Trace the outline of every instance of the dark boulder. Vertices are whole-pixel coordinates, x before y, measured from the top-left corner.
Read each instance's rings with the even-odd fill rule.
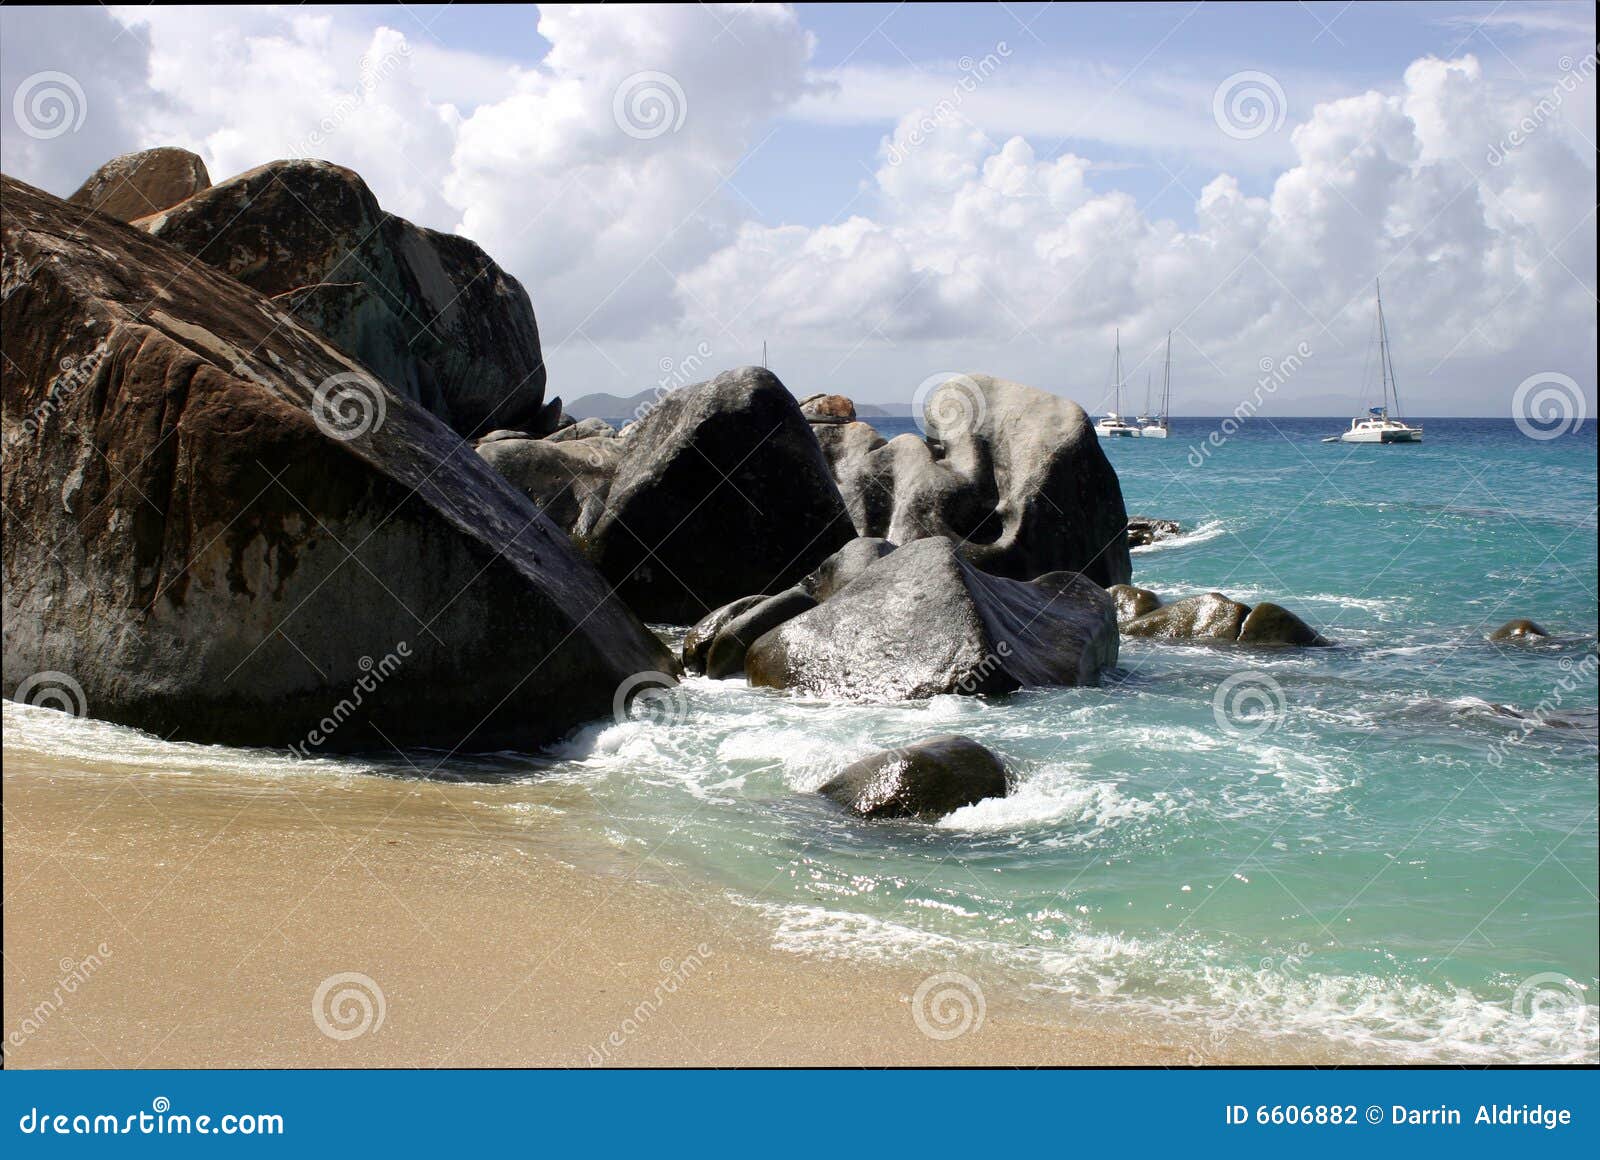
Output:
[[[1241,626],[1237,639],[1238,644],[1251,646],[1280,645],[1307,647],[1324,646],[1330,643],[1297,615],[1275,603],[1263,602],[1253,606]]]
[[[478,446],[507,439],[519,439],[524,440],[538,438],[530,432],[510,429],[495,429],[475,440]]]
[[[705,674],[718,680],[733,677],[743,672],[745,659],[749,646],[768,631],[817,606],[817,600],[802,588],[797,586],[762,600],[732,617],[717,633],[706,654]]]
[[[548,433],[560,419],[560,406],[545,405],[545,371],[533,309],[524,288],[468,239],[424,229],[384,211],[360,177],[350,170],[319,160],[276,161],[217,184],[135,223],[163,241],[201,259],[283,305],[288,312],[374,371],[389,386],[425,407],[469,439],[501,427]]]
[[[68,200],[72,204],[93,208],[125,223],[168,208],[209,187],[211,183],[205,164],[199,156],[187,150],[173,147],[159,147],[119,156],[101,166]]]
[[[1131,621],[1163,606],[1158,595],[1152,591],[1125,584],[1118,584],[1106,589],[1115,602],[1117,620],[1120,628],[1125,626]]]
[[[775,376],[761,368],[745,367],[670,393],[619,442],[621,455],[605,502],[587,502],[574,536],[625,600],[647,620],[691,625],[712,609],[744,594],[776,593],[794,584],[854,536],[852,526],[817,442],[791,394]]]
[[[1120,630],[1124,636],[1161,640],[1252,646],[1325,646],[1330,643],[1295,614],[1275,603],[1265,602],[1253,607],[1232,600],[1221,593],[1212,592],[1187,598],[1154,609],[1122,623]]]
[[[733,618],[768,599],[766,595],[750,595],[735,600],[710,612],[688,630],[683,641],[681,655],[683,667],[689,672],[700,673],[705,672],[707,655],[716,636]]]
[[[4,687],[8,694],[42,671],[66,672],[80,685],[89,715],[178,739],[241,745],[293,745],[297,752],[422,746],[474,749],[536,746],[611,710],[618,686],[642,670],[671,674],[676,663],[557,529],[454,434],[247,286],[134,229],[3,178],[3,481]]]
[[[1102,669],[1115,663],[1118,643],[1113,603],[1102,588],[1076,573],[1053,572],[1028,583],[985,574],[965,561],[949,539],[928,538],[905,545],[879,560],[822,603],[758,638],[746,652],[745,668],[751,684],[857,700],[884,701],[924,698],[947,693],[979,694],[1008,692],[1024,686],[1095,684]]]
[[[1181,534],[1181,525],[1176,521],[1140,516],[1129,516],[1127,526],[1127,535],[1130,548],[1149,545],[1161,540]]]
[[[1488,635],[1490,641],[1516,641],[1543,638],[1548,637],[1548,632],[1534,621],[1519,618],[1507,621]]]
[[[859,533],[902,544],[934,535],[957,542],[968,561],[993,574],[1023,580],[1057,570],[1078,571],[1102,586],[1128,582],[1131,576],[1126,530],[1127,518],[1117,478],[1084,411],[1073,402],[1029,387],[983,375],[956,375],[936,388],[925,401],[926,439],[906,434],[875,447],[875,432],[864,424],[845,424],[827,455]]]
[[[608,487],[619,456],[619,447],[612,437],[564,440],[504,438],[480,440],[476,446],[477,454],[527,496],[555,524],[568,533],[575,527],[584,503],[603,494]]]
[[[1007,796],[1009,775],[997,755],[971,739],[956,735],[939,735],[891,750],[876,753],[853,763],[820,787],[819,792],[860,817],[871,819],[901,818],[934,821],[958,809],[989,798]]]

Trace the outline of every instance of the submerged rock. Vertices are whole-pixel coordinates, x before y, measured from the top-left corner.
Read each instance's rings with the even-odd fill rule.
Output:
[[[1148,545],[1181,534],[1181,525],[1176,521],[1140,516],[1129,516],[1127,526],[1127,537],[1130,548]]]
[[[1126,530],[1127,518],[1118,481],[1085,413],[1075,403],[1023,385],[983,375],[958,375],[936,388],[926,402],[927,439],[907,434],[882,444],[866,424],[844,424],[824,446],[858,532],[903,544],[927,537],[945,537],[961,545],[963,557],[989,573],[1021,580],[1058,570],[1078,571],[1099,585],[1126,583],[1131,576]]]
[[[547,434],[559,420],[561,407],[544,405],[546,376],[533,309],[524,288],[469,239],[425,229],[384,211],[357,173],[321,160],[276,161],[229,179],[135,223],[161,240],[201,259],[283,305],[288,312],[374,371],[384,382],[470,438],[502,427]]]
[[[1519,618],[1507,621],[1489,634],[1488,639],[1492,641],[1513,641],[1544,638],[1550,635],[1545,629],[1532,620]]]
[[[989,798],[1007,796],[1008,774],[1002,761],[987,748],[961,735],[939,735],[891,750],[876,753],[851,764],[821,787],[819,792],[859,816],[870,819],[901,818],[935,821],[955,810]]]
[[[130,222],[168,208],[210,187],[210,178],[203,160],[191,151],[173,147],[158,147],[116,157],[102,165],[68,200],[70,204],[87,206],[124,222]]]
[[[950,540],[931,537],[908,544],[883,557],[819,605],[761,636],[748,649],[744,666],[752,684],[857,700],[886,701],[922,698],[948,693],[1000,693],[1026,686],[1094,684],[1101,670],[1115,663],[1118,641],[1113,603],[1102,588],[1076,573],[1056,572],[1027,583],[989,575],[966,563]]]
[[[852,537],[854,531],[820,449],[792,394],[767,370],[748,366],[669,393],[619,444],[622,453],[604,502],[587,502],[574,536],[625,600],[647,620],[691,625],[710,610],[746,594],[778,592],[793,585]]]
[[[1124,627],[1131,621],[1163,606],[1158,595],[1152,591],[1127,584],[1118,584],[1106,589],[1114,600],[1119,628]]]
[[[1121,634],[1132,637],[1206,643],[1234,643],[1250,646],[1326,646],[1329,642],[1293,613],[1274,603],[1264,602],[1252,608],[1215,591],[1186,598],[1142,614],[1121,624]]]
[[[81,689],[87,714],[177,739],[238,745],[292,745],[299,752],[420,746],[465,749],[538,746],[611,709],[618,686],[641,670],[670,674],[676,664],[557,529],[453,433],[248,287],[150,237],[7,178],[3,185],[3,470],[4,688],[10,694],[41,671],[68,673]],[[327,382],[341,384],[337,398],[317,392]]]

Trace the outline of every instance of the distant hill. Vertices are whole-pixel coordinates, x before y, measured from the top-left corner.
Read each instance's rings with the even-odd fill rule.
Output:
[[[652,387],[628,398],[606,393],[595,393],[564,403],[563,409],[575,419],[598,418],[608,420],[631,419],[641,406],[657,402],[666,393]],[[911,413],[910,403],[858,404],[855,409],[861,418],[909,417]]]
[[[622,397],[606,393],[594,393],[563,404],[563,410],[576,419],[598,418],[608,420],[631,418],[640,407],[655,402],[661,393],[655,388],[650,388],[630,397]]]

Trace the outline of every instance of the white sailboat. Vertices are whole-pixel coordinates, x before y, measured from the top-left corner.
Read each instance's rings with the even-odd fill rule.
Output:
[[[1113,375],[1115,395],[1114,409],[1110,412],[1095,425],[1096,435],[1102,438],[1139,437],[1140,431],[1137,426],[1127,423],[1120,414],[1121,402],[1122,371],[1120,353],[1120,328],[1116,334],[1116,343],[1114,359]]]
[[[1142,416],[1140,420],[1140,436],[1144,438],[1167,438],[1169,433],[1170,411],[1170,330],[1167,339],[1166,352],[1164,364],[1164,379],[1161,406],[1155,418],[1151,420]]]
[[[1421,425],[1408,425],[1399,416],[1400,410],[1386,326],[1381,303],[1381,284],[1377,288],[1377,323],[1380,369],[1382,380],[1382,402],[1380,406],[1369,408],[1367,414],[1352,419],[1350,428],[1336,437],[1339,442],[1369,444],[1420,443],[1424,435]],[[1393,415],[1389,405],[1393,402]]]

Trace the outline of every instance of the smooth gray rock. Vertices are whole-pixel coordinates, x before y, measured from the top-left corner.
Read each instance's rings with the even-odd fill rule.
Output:
[[[476,441],[478,446],[507,439],[533,439],[538,437],[529,432],[510,429],[496,429],[482,436]]]
[[[709,613],[689,629],[685,636],[681,651],[682,666],[689,672],[700,673],[705,672],[707,655],[716,636],[726,624],[741,613],[769,599],[766,595],[750,595],[733,601]]]
[[[524,288],[470,240],[425,229],[384,211],[357,173],[321,160],[273,161],[220,183],[134,223],[163,241],[205,261],[279,303],[404,396],[421,404],[469,439],[501,427],[547,434],[559,420],[560,408],[544,405],[546,376],[533,309]]]
[[[901,818],[935,821],[957,809],[989,798],[1007,796],[1009,779],[1004,765],[994,753],[971,739],[957,735],[939,735],[891,750],[882,751],[856,761],[820,787],[819,792],[859,816],[870,819]]]
[[[615,440],[608,437],[566,440],[510,438],[478,441],[477,454],[533,501],[555,525],[570,533],[577,523],[583,504],[595,496],[603,496],[611,481],[620,452]]]
[[[1262,602],[1252,607],[1241,626],[1237,640],[1240,645],[1258,646],[1277,645],[1308,647],[1326,646],[1329,642],[1297,615],[1273,602]]]
[[[881,538],[859,537],[851,541],[819,565],[816,570],[801,580],[801,586],[819,602],[826,600],[894,549],[894,545]]]
[[[451,431],[244,284],[140,232],[4,178],[0,392],[4,403],[3,687],[12,697],[41,671],[68,673],[80,686],[88,715],[187,741],[337,750],[533,748],[611,710],[619,685],[641,670],[672,674],[676,663],[554,526]],[[369,408],[318,408],[315,386],[339,375]]]
[[[1507,621],[1490,633],[1488,639],[1492,641],[1515,641],[1549,637],[1549,633],[1537,623],[1527,619],[1518,618]]]
[[[797,586],[767,598],[732,617],[717,633],[706,655],[706,675],[716,679],[724,679],[738,675],[744,671],[745,656],[750,645],[762,635],[783,623],[817,606],[817,600],[802,588]]]
[[[778,592],[796,583],[855,534],[817,442],[791,393],[767,370],[747,366],[668,393],[620,444],[621,456],[605,502],[586,502],[574,536],[633,609],[648,621],[692,624],[712,609],[745,594]]]
[[[859,534],[905,544],[922,537],[943,536],[961,544],[964,557],[987,572],[1023,580],[1056,570],[1078,571],[1102,586],[1128,582],[1131,576],[1126,530],[1127,518],[1117,478],[1082,408],[1067,400],[1017,383],[977,374],[956,376],[935,389],[926,401],[927,439],[905,434],[874,448],[867,433],[845,424],[827,453]]]
[[[949,539],[927,538],[908,544],[882,558],[821,604],[760,637],[748,650],[744,665],[751,684],[855,700],[887,702],[952,693],[975,694],[1008,692],[1024,686],[1095,684],[1102,669],[1116,663],[1118,639],[1112,599],[1099,586],[1076,573],[1056,572],[1026,583],[993,576],[965,562]]]
[[[603,420],[591,418],[568,423],[559,427],[545,438],[555,442],[583,439],[616,437],[617,432],[611,425]]]
[[[1149,590],[1126,584],[1119,584],[1111,587],[1107,590],[1114,600],[1119,628],[1135,619],[1161,607],[1162,603],[1158,595]]]

